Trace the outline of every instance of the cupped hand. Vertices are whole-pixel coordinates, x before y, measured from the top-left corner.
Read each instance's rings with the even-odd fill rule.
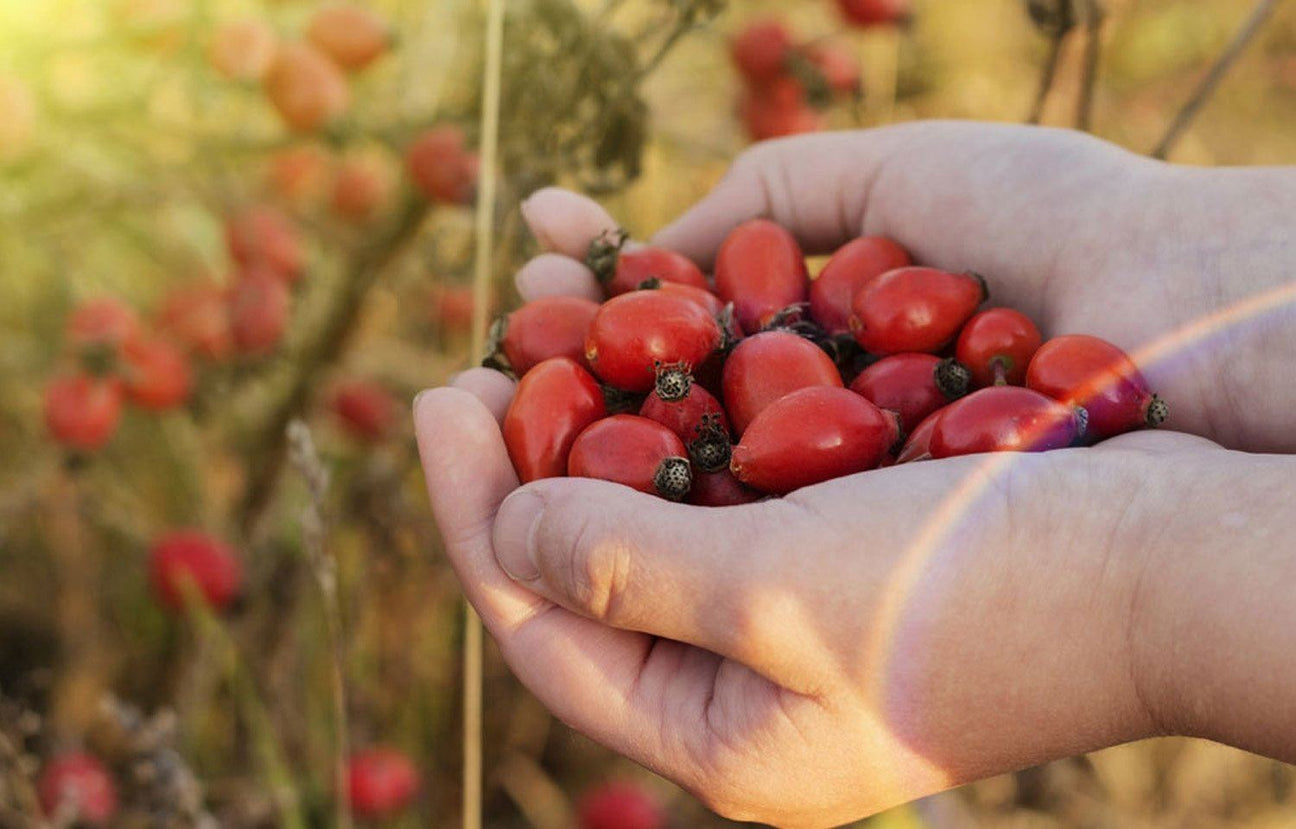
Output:
[[[1131,434],[1089,449],[948,459],[866,472],[751,506],[711,509],[672,504],[606,482],[553,478],[519,488],[497,425],[513,392],[506,377],[478,368],[419,398],[414,412],[431,501],[453,567],[514,672],[557,716],[588,735],[683,785],[724,815],[788,825],[830,826],[973,779],[1162,731],[1169,719],[1141,631],[1154,531],[1178,495],[1150,469],[1215,469],[1229,453],[1200,438],[1170,433]],[[748,153],[716,192],[656,239],[706,263],[729,227],[762,213],[788,225],[811,251],[825,251],[863,232],[892,235],[926,264],[983,271],[997,288],[995,300],[1035,315],[1047,333],[1086,330],[1130,347],[1183,324],[1164,301],[1164,288],[1124,275],[1121,251],[1103,250],[1112,233],[1135,233],[1148,193],[1171,186],[1161,169],[1094,141],[1051,131],[937,124],[773,142]],[[523,212],[550,252],[518,273],[523,297],[557,293],[597,295],[592,275],[578,261],[587,242],[613,221],[587,201],[552,191],[529,201]],[[1159,391],[1177,405],[1175,423],[1205,434],[1243,434],[1224,410],[1190,393],[1196,380],[1148,366]],[[1109,301],[1115,291],[1131,310]]]

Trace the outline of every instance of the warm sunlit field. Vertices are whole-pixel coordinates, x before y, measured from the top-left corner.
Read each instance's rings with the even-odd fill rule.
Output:
[[[428,509],[407,411],[412,396],[482,358],[472,330],[486,4],[477,0],[369,0],[375,30],[354,23],[322,32],[314,0],[0,0],[0,827],[41,826],[36,779],[50,760],[77,749],[98,757],[112,774],[119,804],[112,826],[327,826],[347,821],[336,793],[337,768],[352,751],[394,746],[412,763],[418,793],[382,826],[457,826],[462,807],[463,605]],[[496,184],[489,266],[491,314],[516,304],[511,273],[538,249],[519,218],[518,201],[542,185],[559,184],[596,195],[636,238],[646,237],[705,193],[750,141],[728,42],[751,19],[779,15],[804,42],[829,39],[862,68],[863,95],[836,94],[812,125],[836,130],[930,117],[1026,121],[1050,47],[1019,0],[916,0],[910,27],[847,28],[831,0],[791,3],[709,0],[509,0],[505,25]],[[1159,739],[982,782],[872,819],[873,827],[1280,827],[1296,825],[1296,775],[1290,767],[1203,742]],[[580,797],[610,780],[635,780],[680,828],[727,825],[681,791],[557,723],[513,678],[487,642],[484,661],[483,822],[487,827],[573,827]],[[1253,4],[1231,0],[1106,0],[1089,126],[1096,134],[1146,154],[1247,17]],[[1283,3],[1171,150],[1172,161],[1211,165],[1296,164],[1296,4]],[[199,529],[233,553],[230,589],[206,607],[186,582],[158,591],[157,540],[181,528]],[[1084,92],[1084,32],[1066,39],[1042,122],[1071,127]],[[62,441],[49,431],[47,389],[81,371],[123,373],[128,397],[114,426],[118,391],[91,377],[62,401]],[[122,347],[113,326],[134,324],[147,344]],[[108,297],[119,304],[91,319],[83,308]]]

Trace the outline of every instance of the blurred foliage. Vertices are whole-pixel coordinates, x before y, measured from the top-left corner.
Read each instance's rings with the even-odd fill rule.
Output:
[[[139,747],[100,702],[110,692],[145,711],[175,710],[175,745],[222,825],[277,825],[290,798],[313,824],[326,822],[331,805],[330,648],[298,521],[309,492],[298,476],[271,469],[261,525],[245,524],[249,481],[281,444],[288,416],[306,416],[334,481],[324,501],[330,553],[337,557],[351,743],[390,742],[417,758],[426,784],[416,812],[397,825],[449,825],[458,809],[460,597],[427,512],[408,427],[375,446],[350,440],[324,405],[329,384],[343,376],[375,377],[403,400],[468,364],[477,350],[438,306],[443,289],[467,284],[472,252],[470,209],[425,204],[404,180],[402,150],[427,125],[457,123],[476,144],[482,10],[468,0],[374,0],[399,36],[393,53],[353,78],[354,104],[342,121],[314,138],[288,134],[256,85],[226,82],[207,65],[205,45],[215,24],[251,16],[265,18],[282,38],[298,36],[316,5],[305,0],[0,0],[0,690],[40,713],[40,727],[18,740],[38,755],[86,741],[122,769]],[[706,192],[745,144],[733,112],[740,84],[728,64],[727,35],[757,15],[783,15],[805,39],[834,36],[858,51],[864,71],[865,103],[830,113],[837,129],[935,116],[1020,121],[1029,109],[1047,47],[1019,0],[926,0],[909,31],[843,32],[832,3],[731,2],[722,16],[715,0],[520,0],[510,3],[505,55],[496,295],[511,297],[510,273],[534,249],[519,228],[517,201],[552,182],[596,192],[636,236],[645,237]],[[148,314],[169,287],[197,276],[231,273],[221,222],[231,209],[268,200],[289,211],[307,235],[308,266],[285,342],[271,358],[205,366],[191,407],[159,416],[130,411],[110,447],[76,469],[43,435],[41,389],[68,360],[61,331],[69,309],[83,299],[112,293]],[[1205,743],[1171,740],[1127,746],[983,784],[875,819],[871,825],[1274,827],[1296,825],[1290,768]],[[1248,4],[1221,0],[1108,0],[1094,131],[1135,151],[1146,152],[1247,13]],[[611,773],[637,772],[549,717],[487,653],[487,813],[490,826],[561,825],[565,800]],[[1172,157],[1194,164],[1296,164],[1296,8],[1287,3],[1236,67]],[[247,598],[228,618],[195,625],[165,616],[147,596],[144,550],[164,528],[202,526],[238,543],[249,572]],[[328,209],[328,177],[290,198],[271,176],[276,152],[305,145],[329,160],[350,152],[371,159],[399,184],[371,222],[354,224]],[[1080,43],[1067,41],[1043,121],[1066,126],[1079,88]],[[680,826],[722,825],[681,791],[639,773],[668,802]]]

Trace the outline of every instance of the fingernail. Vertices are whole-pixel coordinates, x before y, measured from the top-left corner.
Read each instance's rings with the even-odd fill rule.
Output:
[[[529,492],[519,491],[507,497],[501,505],[497,515],[493,539],[497,561],[506,574],[515,580],[524,582],[533,581],[540,576],[535,562],[534,535],[544,503],[540,497]]]
[[[520,210],[523,220],[540,246],[544,250],[550,250],[554,248],[553,242],[543,230],[543,225],[536,214],[533,200],[536,194],[533,194],[521,203]]]

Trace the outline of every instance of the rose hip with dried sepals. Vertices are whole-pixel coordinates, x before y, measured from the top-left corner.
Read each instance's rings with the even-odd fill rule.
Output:
[[[585,346],[585,359],[601,379],[616,388],[635,393],[648,392],[654,386],[656,365],[673,363],[701,365],[721,344],[721,331],[716,319],[695,302],[654,290],[636,290],[610,299],[600,307],[591,324]]]
[[[1168,415],[1168,405],[1151,391],[1146,380],[1134,362],[1117,346],[1099,338],[1087,335],[1074,334],[1056,337],[1044,343],[1035,353],[1026,372],[1026,386],[1062,402],[1083,407],[1089,413],[1088,438],[1096,442],[1134,429],[1157,427]]]
[[[853,299],[868,282],[886,272],[911,265],[911,260],[907,252],[891,239],[879,236],[856,238],[834,252],[817,277],[811,281],[809,289],[810,312],[813,319],[830,334],[849,333]]]
[[[802,249],[790,232],[775,222],[765,219],[753,219],[738,225],[723,241],[716,256],[715,267],[716,292],[723,301],[734,303],[737,320],[743,331],[749,334],[760,330],[768,317],[789,306],[806,301],[809,278]]]
[[[931,413],[966,394],[969,388],[969,376],[967,370],[957,361],[923,353],[903,353],[885,357],[862,371],[851,384],[850,389],[863,396],[879,407],[898,412],[906,434]]]
[[[638,415],[619,414],[591,423],[576,439],[569,453],[567,475],[574,477],[588,477],[624,484],[640,491],[680,502],[687,495],[692,483],[692,472],[683,443],[675,433],[660,423]]]
[[[906,267],[887,272],[866,283],[852,301],[851,330],[860,346],[870,353],[884,355],[905,352],[937,352],[955,339],[964,323],[974,314],[979,304],[987,298],[985,280],[973,273],[955,273],[927,267]]]
[[[607,411],[603,393],[594,377],[573,359],[557,356],[536,365],[521,379],[503,421],[502,432],[510,459],[522,483],[566,474],[569,454],[576,437],[590,424],[606,415]]]
[[[785,395],[802,388],[813,386],[844,386],[835,364],[822,349],[807,340],[786,331],[771,330],[756,334],[739,342],[725,362],[722,382],[724,406],[736,435],[741,436],[751,421],[766,407]]]
[[[592,322],[600,306],[591,300],[572,296],[539,297],[498,319],[492,328],[491,356],[487,362],[503,363],[520,378],[536,364],[553,357],[566,357],[583,362],[585,343]]]

